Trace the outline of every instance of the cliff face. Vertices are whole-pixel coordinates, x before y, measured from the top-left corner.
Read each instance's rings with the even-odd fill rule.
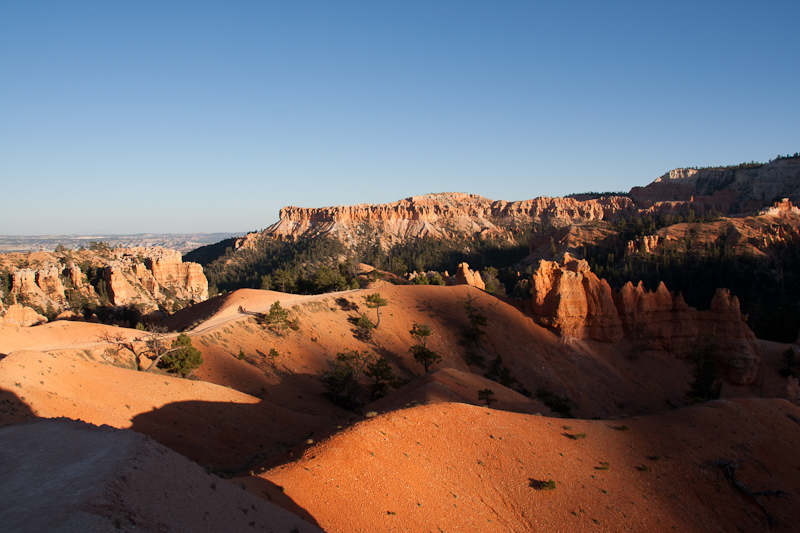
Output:
[[[260,234],[251,234],[239,240],[236,247],[250,247],[258,238],[293,239],[312,236],[327,236],[337,238],[350,247],[366,240],[380,239],[384,246],[422,237],[449,238],[456,236],[505,236],[509,229],[540,222],[561,228],[580,221],[610,220],[622,216],[646,214],[656,217],[665,214],[687,214],[690,210],[699,215],[716,211],[723,214],[757,210],[769,206],[775,200],[785,197],[795,201],[800,199],[800,158],[786,158],[753,168],[734,170],[706,170],[678,169],[671,171],[645,187],[634,187],[627,196],[611,196],[585,200],[542,197],[521,201],[494,201],[474,194],[458,193],[444,193],[410,197],[393,203],[376,205],[366,204],[317,208],[285,207],[280,211],[280,220]]]
[[[725,170],[726,169],[713,170],[676,169],[667,173],[645,187],[635,187],[631,189],[630,195],[639,207],[644,209],[651,208],[673,201],[693,203],[696,210],[705,211],[716,210],[724,214],[756,211],[782,198],[787,198],[796,203],[800,200],[800,157],[778,159],[770,163],[749,168]]]
[[[654,292],[646,291],[641,283],[637,286],[628,283],[617,293],[591,271],[586,261],[573,259],[567,253],[562,263],[541,261],[532,279],[533,310],[540,324],[555,330],[563,337],[611,342],[616,342],[626,337],[642,344],[645,348],[670,352],[680,357],[686,357],[691,353],[693,345],[703,334],[713,333],[720,352],[720,361],[727,370],[731,382],[740,386],[753,383],[760,367],[760,347],[740,311],[738,299],[725,289],[718,289],[712,301],[710,310],[698,311],[686,305],[681,295],[673,295],[662,282]]]
[[[284,207],[280,212],[280,221],[263,231],[263,236],[281,239],[292,239],[309,236],[330,236],[340,239],[350,247],[365,239],[380,239],[387,246],[409,239],[426,237],[447,238],[463,235],[504,236],[509,228],[543,222],[564,226],[577,220],[602,220],[634,211],[632,200],[624,197],[611,197],[581,202],[571,198],[539,198],[517,202],[493,201],[477,195],[460,193],[443,193],[411,197],[394,203],[378,205],[365,204],[319,208]],[[237,242],[237,247],[250,247],[256,235],[252,234]]]
[[[25,254],[6,254],[0,267],[10,272],[11,282],[10,294],[0,296],[10,302],[22,302],[53,314],[71,310],[81,302],[100,304],[105,296],[111,306],[135,306],[145,313],[161,310],[170,311],[180,302],[196,303],[208,299],[208,283],[201,266],[195,263],[183,263],[180,252],[158,248],[129,248],[97,252],[91,251]]]
[[[590,269],[586,261],[572,259],[567,253],[562,264],[548,261],[540,261],[539,267],[532,277],[533,311],[539,318],[539,324],[556,330],[563,336],[581,339],[588,338],[605,342],[617,342],[623,338],[622,324],[615,308],[612,291],[606,280],[600,280]]]

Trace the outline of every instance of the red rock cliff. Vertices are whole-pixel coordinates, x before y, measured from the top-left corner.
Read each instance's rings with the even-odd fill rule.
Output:
[[[562,336],[580,339],[590,339],[605,342],[617,342],[624,337],[641,342],[648,349],[666,351],[683,358],[689,355],[696,340],[704,334],[713,334],[720,352],[720,362],[726,367],[730,381],[735,384],[746,385],[754,381],[760,367],[760,347],[740,311],[738,299],[726,289],[718,289],[712,301],[710,310],[698,311],[686,305],[681,295],[672,295],[662,282],[654,292],[646,291],[641,283],[637,286],[628,283],[618,292],[613,291],[606,282],[591,272],[586,261],[573,259],[567,253],[562,263],[541,260],[532,280],[533,310],[540,324],[555,330]]]
[[[379,237],[387,245],[413,238],[427,237],[448,238],[457,235],[503,235],[508,227],[545,221],[562,226],[577,220],[601,220],[634,210],[633,202],[627,197],[609,197],[595,200],[581,201],[570,198],[552,198],[542,197],[531,200],[511,202],[490,200],[474,194],[456,193],[443,193],[412,197],[392,203],[376,205],[365,204],[319,208],[284,207],[280,212],[280,221],[264,231],[264,235],[280,239],[322,235],[337,237],[350,246],[362,240]],[[252,246],[252,235],[238,242],[237,247]]]

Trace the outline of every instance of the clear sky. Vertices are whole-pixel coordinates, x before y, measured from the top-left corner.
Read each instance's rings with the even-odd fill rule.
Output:
[[[800,150],[800,1],[537,2],[533,1],[301,1],[71,1],[3,0],[0,11],[0,234],[243,232],[264,228],[277,220],[280,207],[392,202],[412,195],[451,191],[476,193],[492,199],[518,200],[593,190],[625,190],[648,183],[673,168],[763,161]]]

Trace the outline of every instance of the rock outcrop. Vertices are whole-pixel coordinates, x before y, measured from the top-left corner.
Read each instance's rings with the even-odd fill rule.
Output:
[[[470,269],[468,263],[460,263],[457,270],[453,276],[451,276],[446,280],[449,285],[468,285],[473,286],[482,290],[485,290],[485,284],[481,277],[479,272],[474,271]]]
[[[26,327],[38,325],[47,322],[47,318],[29,307],[18,304],[12,304],[6,309],[0,308],[0,326],[21,326]]]
[[[777,198],[787,198],[796,203],[800,198],[800,157],[785,157],[766,164],[744,165],[738,168],[728,169],[674,169],[645,187],[633,187],[629,194],[639,208],[645,209],[654,206],[660,202],[676,201],[693,203],[696,211],[718,211],[723,214],[756,211],[768,206]]]
[[[606,281],[600,279],[592,273],[586,261],[573,259],[569,254],[565,254],[563,263],[540,261],[539,267],[532,277],[533,311],[539,318],[540,324],[556,330],[564,336],[582,339],[589,338],[606,342],[617,342],[623,338],[622,325],[614,305],[612,290]]]
[[[280,220],[260,234],[250,234],[237,241],[236,248],[251,248],[260,236],[278,239],[293,239],[312,236],[329,236],[337,238],[350,247],[368,239],[380,239],[385,246],[423,237],[446,238],[461,236],[504,237],[509,229],[541,221],[562,226],[578,220],[603,220],[634,211],[633,202],[628,198],[615,196],[583,201],[570,198],[552,198],[544,197],[523,201],[493,201],[478,195],[462,193],[442,193],[411,197],[393,203],[377,205],[367,204],[318,208],[284,207],[280,212]]]
[[[10,294],[1,296],[12,302],[21,302],[50,313],[59,314],[90,303],[102,304],[106,301],[113,306],[134,306],[145,314],[161,310],[168,311],[187,302],[196,303],[208,299],[208,282],[199,263],[183,263],[180,252],[158,248],[128,248],[96,252],[90,251],[40,252],[31,257],[21,254],[6,254],[0,267],[9,271],[11,280]]]
[[[646,291],[641,283],[637,286],[628,283],[618,292],[612,290],[606,281],[598,278],[590,269],[587,261],[574,259],[566,254],[562,263],[540,260],[539,267],[532,277],[533,311],[540,324],[555,330],[564,337],[595,340],[603,342],[616,342],[626,337],[641,343],[645,348],[670,352],[679,357],[688,357],[696,340],[704,334],[713,334],[720,353],[720,362],[726,367],[731,384],[745,385],[753,383],[760,367],[760,348],[754,335],[747,325],[740,311],[738,299],[726,289],[718,289],[712,301],[710,310],[698,311],[686,305],[680,294],[673,295],[662,282],[654,292]]]

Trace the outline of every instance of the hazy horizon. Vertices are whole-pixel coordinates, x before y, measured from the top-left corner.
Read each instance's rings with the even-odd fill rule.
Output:
[[[275,222],[284,204],[305,207],[392,202],[414,195],[459,190],[498,200],[521,200],[589,191],[624,191],[647,184],[673,168],[761,162],[800,150],[800,72],[794,67],[800,44],[800,4],[793,2],[742,5],[719,2],[665,4],[569,2],[552,5],[524,2],[202,2],[8,2],[0,4],[0,172],[5,202],[0,213],[0,235],[232,233],[259,230]]]

